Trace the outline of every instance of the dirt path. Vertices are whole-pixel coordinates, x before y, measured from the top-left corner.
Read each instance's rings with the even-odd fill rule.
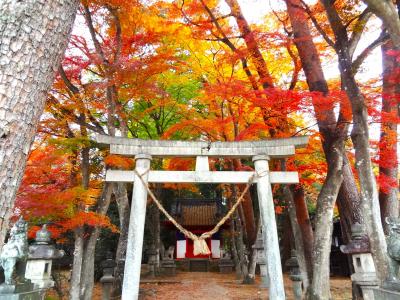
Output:
[[[222,299],[231,300],[261,300],[268,299],[268,293],[267,289],[260,289],[257,284],[253,285],[244,285],[237,281],[234,274],[223,274],[208,272],[209,273],[193,272],[179,272],[176,277],[162,278],[157,282],[145,282],[141,284],[141,295],[140,300],[150,300],[155,299],[170,300],[174,299],[179,300],[218,300]],[[333,300],[351,300],[351,281],[347,278],[335,278],[331,280]],[[285,275],[285,283],[287,299],[294,299],[291,290],[291,282]]]

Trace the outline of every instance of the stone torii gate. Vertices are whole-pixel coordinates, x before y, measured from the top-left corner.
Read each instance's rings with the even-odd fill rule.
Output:
[[[264,247],[266,251],[267,265],[270,282],[269,298],[276,300],[285,299],[283,280],[274,205],[271,187],[273,183],[288,184],[298,183],[298,172],[277,172],[269,171],[269,159],[274,158],[284,158],[295,154],[295,149],[306,146],[309,137],[297,137],[256,141],[226,142],[180,141],[156,140],[142,140],[98,135],[96,138],[97,142],[110,145],[110,153],[135,157],[136,163],[135,171],[142,176],[143,182],[133,171],[107,170],[106,181],[111,182],[134,182],[128,237],[123,284],[122,293],[122,300],[137,299],[139,292],[140,275],[147,195],[147,189],[144,183],[249,183],[250,178],[256,183],[260,209],[260,214],[263,227]],[[151,157],[196,157],[196,166],[195,171],[154,171],[150,170]],[[245,158],[252,158],[257,176],[253,177],[254,172],[242,171],[209,171],[208,157]]]

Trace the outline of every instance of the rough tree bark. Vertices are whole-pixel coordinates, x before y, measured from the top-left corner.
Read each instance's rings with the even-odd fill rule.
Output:
[[[343,178],[342,167],[343,169],[343,159],[345,151],[345,141],[347,133],[347,125],[338,124],[337,132],[337,136],[331,144],[330,154],[327,158],[328,169],[328,173],[317,199],[317,207],[315,219],[314,245],[313,250],[314,254],[313,261],[313,275],[311,284],[307,292],[307,299],[317,300],[330,299],[330,278],[329,263],[333,222],[332,224],[334,206]]]
[[[80,299],[80,289],[82,265],[84,249],[83,227],[81,227],[74,231],[74,242],[73,263],[71,272],[70,285],[69,299],[72,300]]]
[[[359,176],[360,183],[362,215],[368,236],[370,240],[371,250],[373,256],[378,278],[382,281],[387,277],[388,259],[386,251],[387,247],[382,225],[380,212],[378,190],[374,174],[372,168],[372,164],[369,149],[368,113],[364,98],[356,82],[352,68],[352,61],[350,51],[350,44],[346,28],[336,10],[333,6],[330,0],[321,0],[327,14],[328,19],[336,39],[334,46],[338,57],[340,71],[342,80],[342,84],[350,101],[353,115],[353,126],[351,136],[355,150],[356,169]]]
[[[397,124],[390,119],[398,115],[397,102],[396,95],[399,90],[399,85],[396,77],[399,73],[395,56],[387,52],[393,49],[393,44],[390,41],[382,46],[383,81],[382,98],[382,111],[381,134],[379,146],[379,153],[380,167],[379,172],[380,176],[384,176],[385,181],[390,181],[397,185],[386,189],[380,187],[379,192],[379,198],[382,220],[385,231],[388,235],[387,225],[385,221],[385,217],[399,217],[399,211],[397,177],[398,172],[397,161]],[[389,121],[387,117],[389,116]]]
[[[36,131],[37,125],[45,103],[47,92],[53,83],[54,75],[65,51],[78,6],[79,0],[56,0],[52,1],[38,0],[23,1],[9,0],[2,0],[0,4],[0,145],[0,206],[0,249],[2,248],[16,194],[22,178],[28,153]]]
[[[287,10],[292,27],[294,38],[294,42],[298,51],[299,55],[306,78],[307,83],[311,92],[319,92],[323,95],[328,95],[329,89],[323,71],[318,51],[313,41],[310,29],[308,23],[308,16],[302,7],[302,0],[286,0]],[[360,222],[360,201],[354,177],[351,167],[347,158],[345,156],[344,161],[343,172],[344,180],[339,191],[338,202],[341,218],[345,219],[346,226],[345,231],[350,233],[351,225],[355,222]],[[326,157],[330,148],[326,141],[333,135],[337,121],[334,114],[333,106],[329,107],[325,106],[322,108],[319,104],[314,101],[313,105],[320,133],[323,137],[322,142]]]

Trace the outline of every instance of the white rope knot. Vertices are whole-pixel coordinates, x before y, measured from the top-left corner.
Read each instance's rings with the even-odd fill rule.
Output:
[[[193,241],[194,243],[194,247],[193,252],[194,256],[201,255],[207,255],[211,254],[210,250],[205,240],[200,238],[198,238]]]

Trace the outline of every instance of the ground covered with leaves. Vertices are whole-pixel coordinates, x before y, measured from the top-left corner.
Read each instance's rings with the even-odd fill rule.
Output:
[[[227,299],[235,300],[264,299],[268,299],[268,290],[258,287],[259,280],[257,277],[257,284],[251,285],[243,285],[237,280],[234,273],[230,274],[223,274],[208,272],[179,272],[176,277],[170,278],[162,278],[155,280],[146,280],[142,282],[140,286],[141,290],[141,300],[160,299],[170,300],[168,299],[187,300],[200,299],[204,300]],[[349,278],[331,278],[332,299],[343,300],[352,299],[351,294],[351,282]],[[287,299],[293,299],[293,294],[291,291],[291,280],[285,275],[285,283]]]

